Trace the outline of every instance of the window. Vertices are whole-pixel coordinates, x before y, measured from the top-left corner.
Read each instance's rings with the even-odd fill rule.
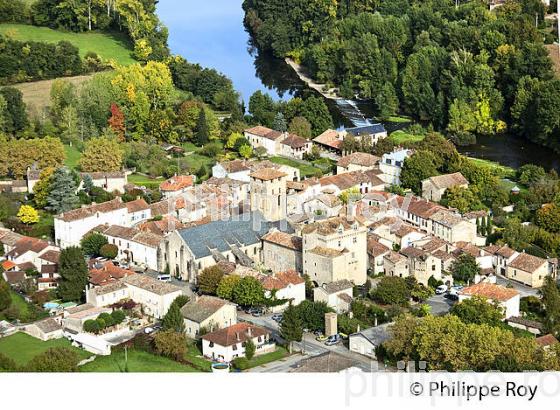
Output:
[[[354,237],[353,239],[353,243],[357,243],[357,237]]]
[[[214,347],[214,343],[212,342],[210,342],[209,345],[209,347],[212,347],[210,348]]]
[[[232,347],[232,350],[236,351],[237,350],[237,346],[235,343]]]
[[[260,335],[257,340],[258,340],[259,343],[262,342],[262,338]]]

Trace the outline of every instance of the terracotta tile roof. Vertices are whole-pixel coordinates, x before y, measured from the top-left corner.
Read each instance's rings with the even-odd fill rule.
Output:
[[[24,238],[24,236],[6,229],[0,228],[0,243],[10,246],[10,247],[15,245],[20,239]]]
[[[428,179],[436,188],[443,189],[451,188],[451,187],[463,185],[468,185],[468,180],[459,172],[455,172],[457,173],[447,174],[441,175],[428,178]]]
[[[62,326],[55,319],[51,318],[47,318],[33,323],[31,324],[37,326],[41,332],[45,333],[46,334],[54,332],[62,329]]]
[[[481,256],[485,256],[486,252],[482,250],[478,247],[468,242],[462,241],[458,241],[460,242],[455,243],[456,249],[452,253],[457,257],[463,254],[468,254],[476,258]]]
[[[455,226],[465,221],[461,217],[450,212],[446,210],[440,210],[432,215],[430,218],[433,221],[450,228]]]
[[[248,171],[250,170],[250,166],[248,165],[247,161],[243,160],[234,160],[230,161],[226,161],[219,163],[228,173],[235,173],[239,172]]]
[[[89,280],[91,284],[98,285],[103,285],[103,284],[135,274],[133,271],[115,266],[111,261],[104,263],[102,267],[90,269],[89,274]]]
[[[16,258],[28,252],[32,252],[38,254],[44,250],[49,247],[48,242],[35,238],[29,237],[23,237],[17,241],[14,247],[11,251],[7,253],[7,257],[8,256]]]
[[[494,244],[492,245],[487,246],[483,249],[487,252],[494,255],[500,250],[500,246]]]
[[[18,265],[18,269],[22,271],[34,271],[36,270],[36,266],[32,262],[28,261],[30,262],[26,262],[19,264]]]
[[[165,215],[161,220],[153,221],[148,221],[141,224],[137,226],[138,229],[145,232],[150,232],[154,234],[159,236],[163,236],[170,232],[175,230],[182,229],[185,227],[178,219],[170,215]]]
[[[391,250],[389,253],[384,256],[384,259],[386,259],[390,262],[394,264],[398,264],[397,263],[406,261],[406,257],[405,256],[401,254]]]
[[[313,198],[318,200],[328,207],[332,208],[343,204],[339,197],[333,194],[320,194]]]
[[[351,303],[353,299],[352,296],[351,296],[346,293],[342,293],[337,295],[338,298],[349,304]]]
[[[342,148],[343,140],[339,136],[339,132],[330,129],[325,131],[317,137],[313,139],[314,142],[339,150]]]
[[[264,241],[273,243],[293,250],[300,251],[302,250],[302,238],[280,231],[272,231],[263,236],[262,239]]]
[[[58,264],[55,264],[51,265],[42,265],[41,268],[40,273],[43,274],[51,274],[58,273]]]
[[[320,235],[331,235],[337,232],[341,227],[343,231],[351,230],[355,223],[356,224],[360,225],[356,222],[352,222],[347,219],[343,217],[333,217],[322,221],[318,221],[307,225],[303,227],[302,232],[304,234],[308,234],[316,232]]]
[[[100,225],[92,230],[107,236],[118,238],[138,243],[151,248],[157,248],[163,240],[163,237],[147,231],[143,231],[135,228],[124,227],[116,225]]]
[[[7,283],[11,285],[15,285],[20,283],[24,281],[26,278],[26,273],[21,271],[10,271],[8,272],[3,272],[3,275]]]
[[[370,184],[373,186],[377,186],[384,185],[384,182],[377,176],[375,171],[373,172],[355,171],[331,176],[322,177],[319,181],[322,186],[335,185],[341,190],[346,190],[357,186],[361,184]]]
[[[130,202],[126,202],[126,206],[129,213],[133,213],[149,209],[151,207],[150,206],[144,199],[140,198]]]
[[[543,336],[536,338],[536,341],[540,346],[545,347],[551,346],[560,342],[551,334],[548,334]]]
[[[516,251],[510,248],[509,246],[505,245],[504,245],[496,251],[496,253],[497,255],[505,258],[509,258],[515,255]]]
[[[4,270],[4,271],[8,271],[16,267],[18,265],[12,261],[6,260],[2,262],[1,265]]]
[[[134,286],[158,295],[164,295],[180,291],[182,289],[175,285],[168,283],[159,281],[149,276],[141,274],[134,274],[121,279],[121,281],[128,285]]]
[[[512,316],[507,319],[508,324],[509,322],[519,324],[528,327],[536,329],[540,331],[544,328],[544,325],[540,322],[534,320],[530,320],[519,316]]]
[[[116,210],[125,209],[126,205],[121,201],[120,197],[118,197],[113,200],[103,203],[90,205],[60,214],[55,218],[62,220],[66,222],[70,222],[80,220],[89,217],[93,216],[98,213],[108,213],[116,211]]]
[[[449,253],[444,250],[437,250],[430,253],[437,258],[443,261],[451,260],[452,259],[457,259],[453,255]]]
[[[327,257],[337,257],[342,255],[348,252],[349,251],[345,249],[343,250],[339,250],[331,248],[317,246],[317,247],[314,248],[308,251],[308,252]]]
[[[250,173],[250,177],[261,180],[266,181],[284,177],[288,175],[287,174],[272,168],[264,168],[252,172]]]
[[[447,242],[439,238],[433,238],[430,239],[430,240],[420,247],[424,250],[431,253],[443,248],[445,249],[447,245]]]
[[[420,217],[424,219],[428,219],[437,212],[445,209],[445,208],[437,204],[414,196],[408,205],[407,211],[412,214]],[[403,207],[405,202],[405,198],[401,196],[396,197],[399,207]]]
[[[286,138],[281,141],[281,144],[284,145],[288,146],[293,149],[303,148],[304,147],[311,143],[310,141],[304,138],[294,134],[289,134]]]
[[[127,289],[127,288],[126,284],[121,281],[114,281],[94,288],[95,294],[99,296],[115,292],[120,290]]]
[[[509,267],[531,273],[539,269],[542,265],[547,263],[547,260],[525,253],[521,253],[514,259],[510,262]]]
[[[262,337],[270,334],[270,332],[264,328],[243,322],[216,331],[202,336],[202,338],[220,346],[229,346],[247,341],[248,339],[252,339],[258,337]]]
[[[297,373],[338,373],[355,366],[359,365],[358,361],[339,354],[332,351],[326,351],[326,352],[304,359],[297,363],[295,368],[292,369],[288,372]]]
[[[306,282],[295,270],[290,270],[283,272],[279,272],[273,275],[262,275],[259,279],[265,289],[270,290],[275,290],[283,289],[290,285],[296,285],[301,284]]]
[[[60,255],[60,251],[54,250],[49,250],[39,256],[39,259],[49,262],[57,264],[59,261]]]
[[[325,284],[321,287],[327,294],[333,294],[347,290],[353,288],[353,283],[348,280],[344,279],[344,280],[337,281]]]
[[[366,153],[356,152],[349,155],[343,157],[338,161],[337,165],[345,168],[349,166],[350,164],[357,165],[365,167],[373,167],[380,162],[380,158],[379,157]]]
[[[517,290],[511,288],[507,288],[503,286],[493,284],[484,282],[479,283],[468,287],[460,291],[460,295],[477,296],[481,296],[490,299],[504,302],[520,294]]]
[[[181,308],[181,312],[184,318],[200,324],[217,312],[223,307],[227,305],[232,305],[232,303],[226,300],[216,297],[204,295],[195,300],[191,300]]]
[[[191,175],[179,175],[171,178],[163,182],[160,186],[160,191],[168,192],[172,192],[181,190],[190,187],[194,186],[194,177]]]
[[[423,250],[419,248],[413,247],[407,247],[400,250],[400,253],[405,256],[411,258],[417,259],[426,257],[427,253]]]
[[[255,126],[257,127],[250,128],[245,130],[246,133],[249,133],[254,135],[272,140],[276,140],[284,135],[282,133],[263,126]]]

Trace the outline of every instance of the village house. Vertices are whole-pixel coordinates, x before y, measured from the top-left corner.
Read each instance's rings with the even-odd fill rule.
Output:
[[[388,254],[392,250],[386,246],[379,242],[378,237],[373,234],[368,234],[367,241],[368,267],[368,272],[373,275],[378,275],[384,273],[384,256]]]
[[[459,292],[459,302],[474,296],[478,296],[489,300],[498,304],[503,309],[504,319],[506,319],[519,316],[520,293],[517,290],[494,284],[481,282],[463,289]]]
[[[371,145],[375,145],[380,140],[386,138],[388,134],[384,126],[380,123],[350,128],[345,129],[342,133],[343,139],[348,136],[352,137],[358,142],[364,142]]]
[[[419,248],[413,247],[410,247],[399,250],[401,254],[408,258],[407,263],[409,270],[408,276],[412,276],[420,283],[428,287],[428,282],[431,277],[439,281],[443,279],[442,269],[442,265],[440,260],[432,254],[429,253]]]
[[[349,335],[349,351],[363,355],[375,360],[376,358],[376,349],[380,347],[382,343],[383,343],[391,338],[390,329],[388,328],[392,325],[387,323],[382,325],[368,328]]]
[[[106,237],[109,243],[118,246],[118,254],[116,258],[118,260],[155,270],[163,271],[165,268],[161,255],[161,250],[164,246],[165,241],[163,237],[149,232],[142,231],[138,229],[114,225],[100,225],[92,230]]]
[[[265,148],[268,155],[274,156],[280,154],[282,150],[281,147],[280,142],[286,137],[284,133],[267,128],[263,126],[258,126],[244,130],[244,135],[254,149],[261,147]]]
[[[379,237],[379,242],[392,249],[396,246],[399,248],[405,248],[411,246],[418,241],[426,237],[426,233],[422,232],[417,228],[394,217],[386,217],[370,225],[368,230]]]
[[[379,171],[375,170],[370,170],[366,171],[354,171],[332,176],[321,177],[319,181],[323,192],[328,192],[339,196],[343,191],[354,190],[362,194],[366,194],[371,191],[379,191],[384,189],[385,183],[380,178]]]
[[[20,332],[21,331],[31,336],[44,341],[59,339],[63,337],[63,328],[61,324],[61,317],[48,317],[50,318],[43,319],[30,324],[27,324],[20,328]]]
[[[343,204],[339,197],[333,194],[328,194],[324,193],[315,196],[307,201],[303,204],[303,209],[304,213],[310,216],[319,217],[333,217],[338,216],[343,208]]]
[[[304,204],[322,193],[321,185],[318,178],[312,177],[314,178],[309,178],[303,181],[287,181],[286,186],[287,192],[287,196],[286,200],[287,204],[287,215],[302,215],[305,213],[304,208]]]
[[[365,283],[367,275],[367,229],[356,221],[351,221],[342,217],[337,217],[312,223],[303,227],[302,231],[303,243],[303,266],[304,274],[309,275],[310,279],[320,285],[346,279],[357,285],[361,285]]]
[[[468,188],[469,184],[467,180],[459,171],[455,173],[435,176],[426,179],[422,181],[422,197],[425,199],[436,202],[440,202],[447,189],[455,187]]]
[[[95,286],[100,286],[116,281],[130,275],[136,274],[131,270],[122,268],[116,265],[111,261],[101,262],[97,261],[93,261],[90,265],[89,273],[88,278],[89,283]]]
[[[89,286],[86,290],[86,302],[97,307],[103,307],[112,305],[123,300],[130,299],[137,303],[142,305],[144,314],[157,318],[162,318],[167,312],[171,304],[178,296],[183,295],[183,289],[170,283],[163,282],[144,274],[134,274],[102,286]]]
[[[286,196],[287,190],[286,186],[287,178],[287,174],[272,168],[263,168],[251,173],[250,192],[251,211],[260,211],[266,220],[271,221],[276,221],[285,219],[286,215]]]
[[[240,357],[245,357],[245,349],[247,341],[251,340],[255,346],[255,356],[275,351],[276,347],[275,343],[271,341],[269,331],[261,327],[249,323],[243,322],[206,334],[201,337],[202,341],[202,350],[204,356],[217,361],[230,362],[234,359]]]
[[[347,280],[341,280],[334,282],[327,283],[313,289],[313,298],[314,302],[325,302],[328,306],[332,308],[339,314],[345,313],[350,311],[351,305],[353,298],[353,283]]]
[[[324,150],[332,153],[336,155],[342,154],[343,138],[341,134],[337,130],[328,129],[311,141]]]
[[[337,174],[341,174],[354,171],[365,171],[377,168],[380,162],[380,158],[376,156],[366,153],[356,152],[343,157],[337,162]]]
[[[386,184],[391,185],[400,185],[400,176],[405,159],[412,155],[412,151],[408,149],[398,149],[390,153],[387,153],[383,155],[380,162],[379,167],[382,173],[380,177]]]
[[[94,186],[111,193],[115,192],[121,194],[125,193],[125,186],[128,184],[126,172],[119,171],[115,172],[102,172],[80,173],[81,180],[78,189],[83,189],[83,180],[86,176],[90,177]],[[27,187],[27,192],[32,193],[35,185],[39,180],[41,172],[37,167],[28,167],[26,175]]]
[[[126,204],[118,197],[113,200],[106,202],[83,207],[60,214],[54,218],[55,237],[56,243],[62,249],[72,246],[79,246],[81,239],[94,228],[100,225],[107,224],[111,225],[128,226],[130,221]]]
[[[278,154],[283,156],[296,158],[301,160],[307,155],[311,153],[312,146],[312,142],[304,138],[294,134],[289,133],[281,140],[280,145],[281,150]]]
[[[489,269],[494,271],[493,255],[485,250],[478,247],[472,244],[467,242],[460,241],[454,244],[455,249],[452,251],[453,255],[457,258],[463,254],[468,254],[472,256],[476,261],[482,270]]]
[[[218,162],[212,169],[212,176],[215,178],[228,178],[232,180],[243,182],[251,182],[250,173],[263,168],[273,168],[285,173],[288,175],[288,180],[293,181],[300,181],[301,178],[299,169],[285,165],[277,164],[267,160],[260,161],[252,160],[245,160],[237,159],[237,160]]]
[[[234,262],[250,266],[261,261],[261,238],[273,228],[277,228],[282,225],[282,221],[275,223],[265,221],[261,213],[256,212],[236,216],[223,220],[212,221],[205,224],[175,231],[168,235],[163,255],[165,264],[169,267],[171,274],[186,281],[195,283],[199,272],[208,267],[212,266],[221,261]]]
[[[161,193],[164,198],[170,198],[184,193],[190,190],[194,185],[196,176],[191,175],[177,175],[170,178],[162,183],[159,188]]]
[[[167,217],[174,218],[181,223],[185,223],[199,220],[208,216],[208,207],[205,201],[207,199],[205,195],[202,195],[196,199],[196,187],[194,192],[190,192],[177,196],[168,198],[158,202],[150,204],[150,212],[151,218],[162,217]],[[146,222],[141,222],[142,224]]]
[[[127,226],[133,226],[152,218],[150,206],[144,199],[140,198],[133,201],[127,202],[126,206],[129,218],[129,222]]]
[[[65,329],[78,333],[83,332],[83,326],[86,321],[97,319],[98,316],[103,313],[111,313],[113,308],[103,307],[97,307],[86,303],[66,310],[63,315],[62,324]]]
[[[409,276],[410,271],[408,263],[408,258],[403,255],[395,251],[391,251],[384,255],[383,259],[384,267],[384,271],[386,276],[394,276],[398,277],[405,278]]]
[[[487,252],[493,255],[493,265],[495,269],[496,274],[503,276],[506,276],[507,272],[507,267],[520,253],[512,249],[506,245],[500,246],[496,245],[492,245],[485,248],[486,252]]]
[[[302,247],[302,238],[288,233],[277,230],[273,230],[262,237],[262,250],[263,264],[274,273],[283,272],[294,269],[298,272],[302,272],[303,268]]]
[[[543,286],[545,278],[551,274],[548,260],[525,253],[521,253],[512,260],[506,268],[506,277],[510,279],[524,284],[533,288],[539,288]]]
[[[196,297],[183,306],[181,310],[184,320],[186,335],[191,338],[197,338],[199,334],[213,331],[231,326],[237,323],[237,312],[236,305],[226,300],[211,296],[203,295],[205,296]]]
[[[280,305],[272,306],[270,310],[274,313],[280,312],[286,309],[291,304],[295,307],[305,300],[305,280],[301,277],[299,273],[294,270],[287,270],[283,272],[277,272],[271,275],[260,275],[258,278],[265,290],[265,297],[270,298],[273,293],[277,300],[286,300],[286,303]]]

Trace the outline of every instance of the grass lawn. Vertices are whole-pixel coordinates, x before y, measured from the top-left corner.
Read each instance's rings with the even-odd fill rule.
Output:
[[[404,116],[390,116],[389,118],[385,120],[386,122],[395,123],[407,123],[412,122],[412,119],[408,117]]]
[[[421,141],[426,137],[423,135],[419,135],[411,134],[401,130],[398,130],[390,134],[390,137],[392,141],[396,144],[408,143]]]
[[[132,57],[132,47],[127,37],[121,33],[110,33],[96,32],[80,33],[66,32],[55,30],[45,27],[40,27],[22,24],[0,24],[0,34],[7,35],[16,40],[25,41],[36,41],[41,42],[56,43],[60,41],[67,41],[79,48],[80,55],[83,57],[89,52],[95,52],[104,59],[109,60],[113,60],[122,65],[128,65],[137,62]]]
[[[192,344],[194,345],[189,345],[187,354],[185,359],[198,366],[206,371],[210,372],[212,363],[206,359],[202,358],[202,354],[196,345]]]
[[[277,346],[276,351],[253,357],[249,363],[249,368],[251,368],[264,365],[268,363],[276,361],[288,356],[288,352],[285,348]]]
[[[50,348],[57,347],[66,347],[77,352],[81,359],[84,359],[91,356],[89,352],[73,347],[69,341],[65,338],[47,341],[45,342],[23,333],[18,332],[16,334],[0,339],[0,352],[8,357],[12,358],[17,364],[21,366],[25,365],[34,357],[44,352]]]
[[[76,168],[81,158],[82,154],[75,146],[66,145],[64,146],[66,157],[64,163],[67,167],[72,168]]]
[[[159,185],[165,180],[162,178],[157,178],[155,179],[145,175],[135,173],[128,176],[128,182],[140,186],[145,186],[151,189],[155,189],[159,188]]]
[[[499,163],[483,159],[468,157],[470,161],[477,165],[482,167],[489,168],[495,173],[500,176],[505,177],[510,177],[515,176],[516,172],[513,168],[501,165]]]
[[[269,158],[270,161],[281,165],[291,166],[291,167],[299,169],[302,177],[306,178],[319,175],[322,175],[322,170],[308,163],[306,164],[287,158],[283,157],[274,156]]]
[[[184,365],[164,357],[154,355],[145,351],[133,350],[128,350],[128,372],[144,373],[153,372],[198,372],[194,368]],[[99,372],[103,373],[112,372],[124,372],[125,364],[125,355],[124,350],[116,350],[109,356],[99,356],[93,361],[79,368],[81,372]]]

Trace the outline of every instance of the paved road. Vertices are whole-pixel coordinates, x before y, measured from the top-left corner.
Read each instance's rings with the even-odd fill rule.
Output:
[[[431,307],[431,311],[433,315],[443,315],[449,312],[454,303],[448,299],[445,298],[444,295],[434,295],[425,302]]]
[[[538,290],[508,279],[502,276],[497,276],[497,284],[504,286],[513,286],[513,288],[519,292],[521,297],[532,296],[538,296]]]

